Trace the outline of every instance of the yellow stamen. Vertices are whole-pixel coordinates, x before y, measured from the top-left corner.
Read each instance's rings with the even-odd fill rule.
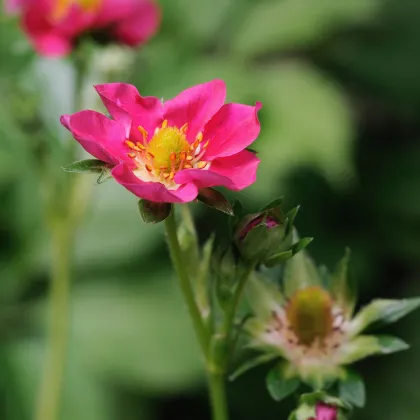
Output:
[[[186,123],[181,127],[180,131],[183,131],[181,132],[186,133],[188,128],[188,123]]]
[[[196,141],[201,142],[203,139],[203,133],[201,132],[199,132],[196,137]]]
[[[144,143],[145,142],[147,141],[148,133],[142,126],[138,126],[138,130],[142,135]]]
[[[127,146],[131,148],[132,150],[135,146],[136,145],[132,142],[128,140],[125,141],[125,142]]]
[[[68,13],[70,9],[73,5],[78,5],[83,11],[88,13],[91,12],[97,12],[101,5],[103,0],[56,0],[56,1],[51,14],[51,18],[54,20],[60,20],[64,18]]]
[[[161,127],[162,129],[166,128],[168,124],[168,120],[164,120],[162,123]]]
[[[148,164],[146,164],[145,167],[148,172],[152,172],[153,170],[152,166]]]
[[[196,165],[196,166],[198,169],[202,169],[206,167],[207,163],[208,162],[203,161],[199,161]]]

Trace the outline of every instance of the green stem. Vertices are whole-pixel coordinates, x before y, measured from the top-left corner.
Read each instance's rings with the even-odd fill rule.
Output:
[[[226,312],[224,320],[223,328],[222,333],[226,336],[227,342],[229,342],[231,334],[234,324],[235,316],[246,284],[250,276],[253,272],[257,263],[253,262],[249,264],[247,269],[240,279],[234,295],[233,300],[230,306]]]
[[[180,245],[178,240],[174,209],[172,208],[170,214],[165,221],[167,235],[170,252],[177,275],[182,293],[186,302],[196,335],[204,355],[207,357],[209,346],[209,338],[197,306],[186,267],[184,262]]]
[[[224,374],[216,372],[214,373],[209,372],[208,377],[208,381],[211,400],[212,412],[212,416],[213,420],[228,420],[229,417],[228,414],[225,385]]]
[[[37,420],[55,420],[59,418],[60,401],[63,379],[64,364],[66,353],[68,335],[69,315],[70,264],[70,258],[72,243],[72,230],[69,225],[63,224],[54,231],[52,237],[52,248],[51,281],[49,301],[50,305],[49,312],[49,335],[48,352],[45,360],[44,375],[42,380],[35,418]]]

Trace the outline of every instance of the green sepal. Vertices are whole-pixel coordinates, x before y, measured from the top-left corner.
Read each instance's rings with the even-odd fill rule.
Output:
[[[269,268],[276,266],[293,257],[293,255],[294,255],[292,250],[288,250],[290,251],[281,252],[272,256],[273,257],[268,258],[264,263],[265,266]]]
[[[368,326],[370,330],[383,325],[393,323],[397,321],[416,309],[420,307],[420,297],[412,298],[400,300],[389,300],[381,299],[375,300],[360,311],[353,319],[350,328],[350,334],[354,336],[365,330]]]
[[[312,242],[314,238],[308,237],[307,237],[300,240],[296,243],[293,245],[291,250],[293,254],[294,255],[303,250]]]
[[[103,183],[113,178],[112,174],[111,176],[111,172],[110,168],[104,167],[101,173],[96,182],[98,185]]]
[[[266,378],[266,385],[269,392],[273,399],[277,401],[280,401],[292,394],[298,389],[300,385],[300,381],[293,370],[292,366],[287,362],[282,362],[270,370]]]
[[[254,149],[247,147],[246,150],[251,153],[255,155],[259,154],[257,153],[259,152]]]
[[[212,188],[201,188],[197,197],[198,200],[212,208],[222,212],[230,216],[234,216],[234,212],[232,206],[228,200],[224,197],[222,193]]]
[[[147,200],[141,199],[138,203],[138,208],[143,222],[148,223],[158,223],[163,221],[169,216],[173,206],[169,203],[162,203],[152,202]]]
[[[300,205],[298,205],[290,210],[286,213],[286,217],[288,220],[288,225],[286,230],[286,234],[288,234],[293,227],[294,222],[298,212],[300,208]]]
[[[373,355],[385,355],[409,349],[409,345],[401,339],[391,336],[387,336],[383,335],[379,336],[367,335],[363,335],[355,338],[348,343],[343,348],[343,353],[340,362],[342,364],[351,364],[357,361]]]
[[[80,173],[102,173],[104,169],[109,169],[113,167],[113,165],[103,161],[95,159],[88,159],[74,162],[68,165],[62,167],[63,170],[67,172]]]
[[[283,203],[284,201],[284,196],[281,196],[274,200],[269,203],[268,204],[261,208],[260,212],[264,212],[270,210],[279,208]]]
[[[236,380],[239,377],[250,370],[256,367],[269,362],[279,357],[279,354],[275,353],[263,354],[253,358],[247,361],[242,364],[229,376],[229,380],[232,381]]]
[[[348,273],[348,267],[350,260],[351,253],[349,248],[346,248],[344,256],[338,263],[333,273],[331,274],[329,287],[332,295],[337,303],[344,311],[346,316],[350,318],[353,313],[356,302],[356,294],[354,285],[350,285]]]
[[[286,263],[283,281],[283,286],[286,296],[290,297],[299,289],[310,286],[322,286],[322,281],[318,270],[315,264],[305,251],[301,251],[292,258],[287,261]]]
[[[339,382],[338,387],[338,391],[340,399],[354,406],[361,408],[365,407],[366,399],[366,394],[365,385],[362,377],[356,372],[352,370],[348,369],[345,372],[345,373]]]

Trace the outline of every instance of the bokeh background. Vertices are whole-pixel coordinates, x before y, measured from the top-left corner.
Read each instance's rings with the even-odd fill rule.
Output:
[[[416,0],[161,0],[163,19],[162,31],[147,45],[135,53],[110,48],[96,51],[84,100],[98,107],[91,85],[108,80],[133,82],[143,94],[168,98],[190,85],[218,78],[226,80],[229,100],[248,103],[263,102],[261,114],[262,132],[255,146],[262,160],[256,185],[237,195],[251,212],[279,195],[285,195],[288,205],[303,204],[296,224],[302,235],[316,237],[309,250],[318,262],[332,266],[348,244],[353,252],[351,273],[360,290],[361,305],[376,297],[407,297],[420,293],[420,3]],[[161,226],[145,226],[138,216],[135,198],[112,181],[93,187],[87,215],[78,233],[73,268],[71,335],[65,377],[62,420],[122,420],[208,419],[204,374],[192,331],[172,273]],[[26,420],[31,418],[45,350],[45,308],[48,285],[48,237],[44,221],[42,177],[47,169],[52,179],[70,175],[61,173],[63,143],[70,141],[57,119],[61,113],[73,112],[74,71],[69,60],[49,60],[35,56],[13,18],[2,15],[0,35],[0,419],[4,420]],[[420,311],[388,329],[413,345],[408,352],[362,362],[357,366],[366,378],[368,406],[354,415],[357,420],[420,420]],[[274,403],[264,388],[264,367],[244,376],[229,387],[233,419],[285,419],[294,402]],[[224,217],[198,203],[194,207],[201,238],[225,221]]]

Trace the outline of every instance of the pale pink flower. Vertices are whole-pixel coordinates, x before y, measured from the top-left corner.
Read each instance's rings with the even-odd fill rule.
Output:
[[[224,104],[226,91],[224,82],[218,79],[210,82],[192,87],[182,92],[176,97],[163,103],[160,99],[153,97],[142,97],[134,86],[121,83],[98,85],[96,89],[112,119],[93,111],[82,111],[72,115],[64,115],[61,119],[62,124],[71,131],[75,139],[93,156],[114,166],[111,172],[116,181],[140,198],[156,202],[188,202],[196,199],[200,188],[222,186],[235,191],[244,189],[255,182],[259,160],[252,152],[245,150],[258,136],[261,128],[256,114],[261,107],[260,102],[253,106],[232,103]]]

